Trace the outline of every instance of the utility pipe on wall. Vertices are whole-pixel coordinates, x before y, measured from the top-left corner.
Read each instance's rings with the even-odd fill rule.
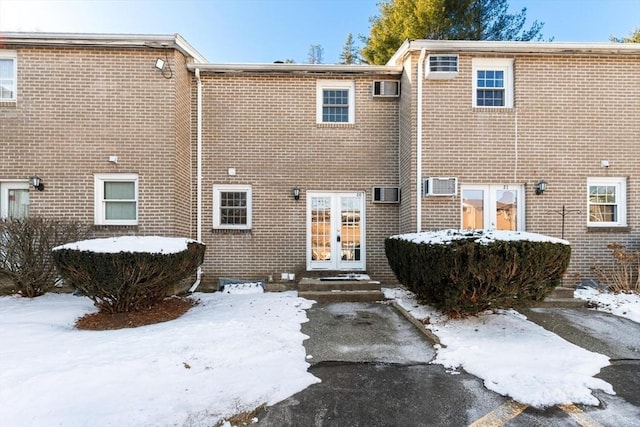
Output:
[[[202,241],[202,160],[202,83],[200,77],[200,72],[199,68],[195,68],[195,75],[197,83],[196,122],[197,120],[196,128],[197,132],[196,136],[197,152],[196,179],[196,240],[200,242]],[[197,268],[196,279],[192,286],[190,287],[189,292],[194,292],[200,284],[202,276],[202,268],[201,266]]]
[[[422,48],[420,53],[417,70],[417,123],[416,127],[417,131],[416,140],[416,232],[422,231],[422,139],[423,89],[423,70],[426,52],[426,48]]]

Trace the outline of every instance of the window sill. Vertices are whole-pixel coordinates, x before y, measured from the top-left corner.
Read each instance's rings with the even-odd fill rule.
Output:
[[[515,109],[512,107],[472,107],[472,111],[478,113],[502,113],[500,114],[514,113]]]
[[[316,123],[316,127],[319,128],[356,128],[355,123]]]
[[[595,226],[587,226],[587,232],[590,233],[628,233],[631,231],[631,227],[627,226],[601,226],[603,227]]]
[[[17,101],[15,100],[11,100],[13,101],[0,101],[0,108],[8,107],[9,108],[16,108],[17,106]]]
[[[134,225],[128,225],[108,224],[95,224],[92,226],[94,230],[113,230],[114,228],[118,228],[124,230],[137,230],[138,226],[138,224]]]
[[[234,229],[216,228],[212,228],[211,230],[212,234],[233,235],[251,234],[252,233],[252,229]]]

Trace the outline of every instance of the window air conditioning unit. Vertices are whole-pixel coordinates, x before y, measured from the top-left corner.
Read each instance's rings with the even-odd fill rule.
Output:
[[[458,73],[458,55],[429,55],[426,60],[425,67],[425,79],[452,79],[456,77]]]
[[[431,177],[423,179],[423,196],[455,196],[457,193],[457,178],[451,177]]]
[[[400,191],[399,187],[372,187],[372,203],[400,203]]]
[[[372,93],[374,97],[398,97],[400,93],[400,82],[393,80],[384,80],[382,81],[374,81],[372,87]]]

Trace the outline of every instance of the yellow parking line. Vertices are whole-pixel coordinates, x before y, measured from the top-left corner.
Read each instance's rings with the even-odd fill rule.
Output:
[[[557,406],[568,414],[568,415],[582,427],[604,427],[594,420],[581,410],[573,404],[563,404]]]
[[[513,401],[509,401],[469,425],[469,427],[499,427],[504,425],[505,423],[514,418],[524,411],[529,406],[527,405]]]

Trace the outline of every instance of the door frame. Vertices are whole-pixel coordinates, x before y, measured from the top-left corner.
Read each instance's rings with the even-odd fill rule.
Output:
[[[495,194],[496,190],[518,190],[517,208],[516,231],[525,231],[525,189],[523,184],[470,184],[470,185],[460,185],[460,228],[462,229],[464,225],[463,200],[463,194],[464,190],[484,190],[483,207],[483,215],[484,229],[496,229],[497,220],[496,215],[497,206]]]
[[[366,271],[366,216],[365,212],[366,202],[366,196],[364,191],[308,191],[306,194],[306,264],[307,271],[320,271],[324,270],[347,271]],[[337,244],[338,228],[342,228],[341,215],[332,213],[336,208],[340,213],[342,197],[356,197],[360,199],[360,260],[356,261],[348,261],[342,260],[341,251],[341,245]],[[312,201],[316,197],[331,197],[331,211],[330,238],[331,244],[330,248],[331,254],[331,260],[326,262],[312,260],[312,235],[311,231],[312,221],[311,209]]]

